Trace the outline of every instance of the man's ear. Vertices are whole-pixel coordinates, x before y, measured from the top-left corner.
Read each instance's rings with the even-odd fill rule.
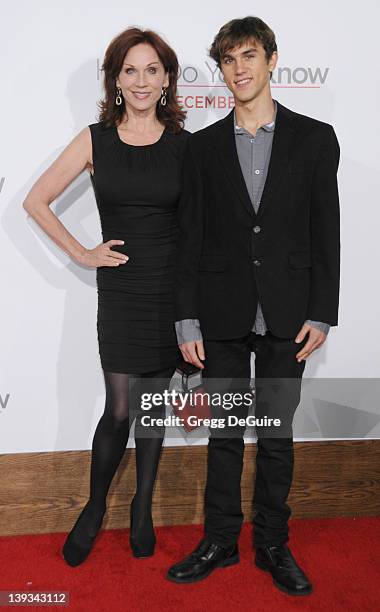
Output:
[[[277,64],[278,58],[278,53],[276,50],[272,55],[268,62],[268,68],[270,72],[273,72]]]

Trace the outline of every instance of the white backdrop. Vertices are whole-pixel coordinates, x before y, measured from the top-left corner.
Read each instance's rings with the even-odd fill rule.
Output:
[[[126,3],[120,0],[81,0],[61,2],[20,0],[16,2],[2,2],[1,71],[1,153],[0,164],[1,258],[0,453],[81,449],[90,448],[93,432],[104,406],[104,384],[99,360],[96,332],[96,296],[95,271],[77,266],[28,218],[21,202],[35,180],[80,129],[96,120],[96,101],[102,96],[99,68],[110,39],[130,25],[149,27],[161,33],[178,53],[182,71],[179,92],[188,111],[187,129],[194,131],[227,114],[229,91],[224,88],[207,50],[219,27],[231,18],[255,14],[268,23],[276,33],[280,59],[272,80],[273,97],[294,110],[333,124],[341,146],[340,184],[342,264],[339,326],[331,329],[327,342],[308,359],[304,377],[337,378],[379,378],[379,305],[378,294],[380,166],[378,39],[379,4],[369,0],[351,6],[346,2],[321,0],[313,6],[300,0],[263,2],[225,1],[215,4],[197,0],[187,3],[147,0],[143,3]],[[99,217],[88,174],[82,174],[53,205],[65,225],[84,246],[93,247],[101,241]],[[370,402],[360,418],[352,420],[352,437],[378,437],[380,430],[377,408]],[[205,96],[215,97],[215,108],[204,108]],[[367,416],[371,414],[366,428],[354,427]]]

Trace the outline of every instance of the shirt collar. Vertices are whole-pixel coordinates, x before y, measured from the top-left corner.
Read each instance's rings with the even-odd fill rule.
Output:
[[[271,122],[260,127],[259,129],[263,129],[265,131],[269,132],[273,132],[275,128],[276,119],[277,113],[277,104],[275,100],[274,101],[275,110],[274,114],[274,118]],[[236,113],[234,109],[233,119],[234,123],[234,128],[235,134],[248,134],[251,136],[253,135],[244,128],[236,124]]]

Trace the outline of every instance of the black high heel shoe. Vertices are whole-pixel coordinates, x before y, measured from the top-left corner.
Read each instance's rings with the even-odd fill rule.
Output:
[[[134,557],[141,558],[152,556],[154,552],[156,541],[155,533],[154,532],[151,514],[149,515],[148,519],[141,530],[138,536],[133,534],[134,516],[133,507],[134,509],[134,498],[133,498],[130,509],[130,546]]]
[[[72,529],[68,535],[62,549],[62,555],[67,564],[73,567],[78,566],[86,560],[93,547],[101,526],[105,512],[105,509],[95,528],[95,532],[91,534],[85,530],[81,529],[80,522],[88,506],[89,502],[87,502]]]

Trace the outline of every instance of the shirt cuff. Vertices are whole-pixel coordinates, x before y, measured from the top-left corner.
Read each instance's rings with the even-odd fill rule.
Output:
[[[179,321],[175,322],[175,327],[177,338],[178,344],[182,344],[188,342],[197,341],[202,340],[202,334],[200,328],[200,323],[198,319],[186,319]]]
[[[326,323],[317,321],[310,320],[306,320],[305,323],[310,325],[315,328],[323,332],[327,335],[330,329],[330,325]]]

